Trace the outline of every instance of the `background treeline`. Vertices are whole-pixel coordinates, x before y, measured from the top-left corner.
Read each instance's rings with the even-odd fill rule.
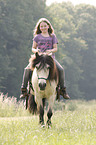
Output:
[[[12,96],[19,98],[23,72],[24,68],[27,64],[31,54],[32,54],[31,49],[33,36],[33,32],[35,25],[39,18],[44,17],[48,18],[51,22],[55,30],[55,33],[57,37],[59,42],[58,47],[58,51],[55,56],[65,69],[67,90],[72,99],[84,98],[85,99],[96,99],[96,7],[89,5],[81,4],[83,5],[78,5],[74,7],[70,2],[66,3],[64,2],[59,4],[55,3],[49,6],[46,5],[46,0],[14,0],[0,0],[0,92],[7,93]]]

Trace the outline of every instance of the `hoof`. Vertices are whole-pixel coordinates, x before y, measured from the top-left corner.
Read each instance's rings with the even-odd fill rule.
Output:
[[[41,125],[41,128],[45,128],[45,126],[44,122],[40,122],[39,124]]]
[[[40,126],[42,127],[40,128],[45,128],[45,124],[44,124]]]
[[[48,125],[48,129],[51,129],[52,127],[52,125]]]
[[[51,129],[52,127],[52,125],[51,120],[48,120],[47,123],[48,129]]]

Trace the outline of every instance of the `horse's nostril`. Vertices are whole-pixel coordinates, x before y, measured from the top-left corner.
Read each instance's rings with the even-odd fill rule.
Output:
[[[39,88],[41,85],[41,83],[39,83]]]
[[[46,87],[46,83],[44,83],[43,86]]]
[[[46,84],[47,83],[39,83],[39,86],[40,90],[45,90]]]

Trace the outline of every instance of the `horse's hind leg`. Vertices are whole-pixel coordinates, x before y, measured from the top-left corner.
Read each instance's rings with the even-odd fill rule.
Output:
[[[28,108],[29,112],[33,114],[37,114],[37,105],[35,101],[34,95],[30,95],[29,97],[28,104]]]
[[[51,118],[53,114],[52,111],[52,109],[50,107],[47,114],[48,119],[47,122],[48,128],[50,128],[52,124],[51,122]]]

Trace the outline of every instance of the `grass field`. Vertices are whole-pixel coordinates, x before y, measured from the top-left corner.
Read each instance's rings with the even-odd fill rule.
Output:
[[[48,130],[47,125],[45,128],[41,128],[41,127],[38,123],[38,116],[33,116],[31,115],[24,109],[23,102],[17,102],[15,98],[7,98],[7,96],[3,96],[1,93],[0,98],[0,145],[96,145],[96,100],[89,101],[79,100],[73,100],[75,101],[70,100],[65,102],[65,104],[61,101],[60,103],[56,102],[54,108],[54,114],[52,118],[52,128]],[[45,121],[47,120],[46,115],[46,110],[45,113]]]

